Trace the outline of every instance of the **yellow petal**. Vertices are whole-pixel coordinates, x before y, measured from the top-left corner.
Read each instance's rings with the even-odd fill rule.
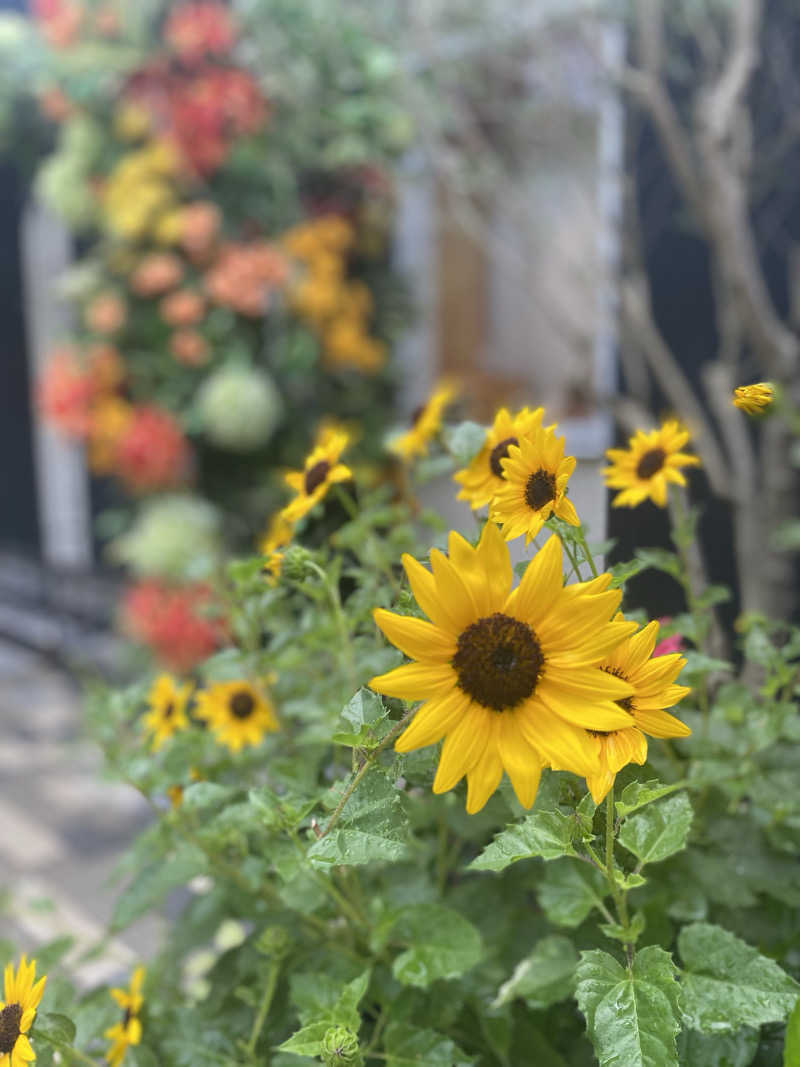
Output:
[[[441,697],[429,700],[420,706],[409,725],[395,743],[395,751],[406,752],[438,742],[444,735],[453,729],[465,714],[470,702],[469,698],[460,688],[456,688]]]
[[[536,628],[548,611],[562,589],[562,552],[560,540],[555,536],[551,536],[537,554],[528,566],[517,589],[512,592],[507,602],[507,609],[512,615]]]
[[[456,642],[452,636],[444,633],[432,624],[416,618],[398,615],[382,609],[374,609],[373,614],[376,623],[388,639],[406,655],[410,658],[420,660],[436,660],[449,661],[456,652]]]
[[[433,573],[436,583],[439,602],[445,604],[449,615],[455,623],[458,634],[481,617],[470,588],[456,568],[444,554],[434,548],[430,555]]]
[[[467,772],[467,793],[466,810],[468,814],[474,814],[482,809],[499,784],[502,777],[503,769],[500,759],[491,745],[483,753],[481,757],[472,769]]]
[[[584,776],[597,770],[599,757],[597,747],[586,730],[574,727],[552,712],[543,700],[534,698],[515,712],[520,730],[527,741],[553,768],[567,770]]]
[[[517,797],[523,807],[529,808],[533,803],[538,787],[543,761],[534,748],[528,743],[514,715],[504,713],[500,720],[497,740],[499,753],[505,770],[511,782]]]
[[[419,606],[432,622],[441,629],[457,636],[461,632],[462,628],[446,603],[442,601],[438,593],[436,581],[432,573],[410,555],[404,553],[402,560],[413,594]]]
[[[492,730],[492,712],[486,712],[472,703],[460,721],[445,739],[433,786],[434,793],[441,793],[453,788],[464,775],[475,766],[491,740]]]
[[[409,700],[427,699],[454,685],[456,680],[455,672],[448,666],[433,666],[415,663],[399,666],[393,670],[372,678],[368,683],[371,688],[382,694]]]
[[[588,730],[607,731],[626,728],[631,725],[631,716],[612,701],[603,699],[599,684],[595,695],[589,690],[567,690],[558,682],[554,683],[543,678],[537,685],[536,696],[555,714],[565,721]]]
[[[635,714],[635,720],[638,727],[648,735],[659,738],[671,738],[688,736],[691,732],[690,728],[679,719],[661,710],[641,710],[637,708]]]

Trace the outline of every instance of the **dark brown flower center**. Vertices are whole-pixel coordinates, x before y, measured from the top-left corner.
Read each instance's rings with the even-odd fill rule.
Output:
[[[556,479],[552,473],[541,468],[529,476],[525,489],[525,501],[532,510],[537,511],[549,503],[554,499],[556,491]]]
[[[305,472],[305,491],[307,495],[311,495],[317,487],[324,482],[331,468],[330,463],[326,460],[320,460]]]
[[[661,448],[656,448],[650,450],[643,454],[637,466],[636,471],[637,476],[642,479],[647,479],[652,477],[662,469],[666,456],[665,451]]]
[[[163,717],[170,720],[175,710],[173,701],[169,701],[163,708]]]
[[[458,640],[456,653],[451,662],[458,676],[458,686],[479,704],[497,711],[502,711],[516,707],[534,692],[545,661],[538,639],[529,626],[502,613],[496,613],[479,619],[462,632]]]
[[[18,1003],[9,1003],[0,1012],[0,1055],[5,1055],[11,1053],[20,1034],[20,1024],[22,1016],[22,1006]]]
[[[130,1007],[127,1007],[125,1010],[122,1023],[123,1029],[127,1029],[129,1023],[134,1016],[132,1011]]]
[[[512,436],[501,441],[492,449],[489,459],[489,465],[492,472],[496,477],[504,477],[501,461],[508,456],[510,445],[518,446],[518,439]]]
[[[255,707],[255,701],[252,695],[246,691],[238,691],[231,697],[229,705],[231,711],[234,716],[240,719],[247,719],[252,713]]]
[[[427,405],[423,404],[415,408],[410,417],[410,425],[412,428],[416,426],[425,412]]]

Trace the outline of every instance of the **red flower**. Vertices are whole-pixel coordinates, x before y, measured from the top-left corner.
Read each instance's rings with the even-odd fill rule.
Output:
[[[135,409],[127,429],[120,439],[117,448],[115,468],[116,473],[129,488],[135,491],[149,492],[177,486],[186,480],[191,462],[191,452],[187,441],[180,427],[171,414],[156,407],[141,407]]]
[[[37,405],[47,420],[63,433],[82,440],[88,434],[90,405],[95,390],[91,377],[75,349],[68,345],[54,350],[37,385],[36,396]]]
[[[217,649],[225,639],[226,628],[215,607],[210,589],[203,584],[173,587],[155,580],[145,580],[128,588],[123,597],[121,608],[121,622],[123,630],[135,640],[148,646],[159,661],[175,673],[187,672]]]
[[[214,0],[183,3],[171,11],[164,27],[164,39],[176,54],[187,64],[197,63],[207,55],[221,55],[231,51],[235,38],[235,26],[225,5]]]

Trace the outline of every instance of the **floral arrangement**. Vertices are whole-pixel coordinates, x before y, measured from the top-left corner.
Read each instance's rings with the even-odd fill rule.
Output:
[[[83,236],[85,251],[62,285],[77,309],[75,333],[54,351],[37,389],[41,410],[59,431],[86,445],[92,474],[114,481],[121,504],[109,528],[115,532],[132,522],[143,498],[162,493],[196,493],[220,508],[230,548],[250,548],[279,499],[283,469],[297,464],[308,448],[307,428],[325,413],[345,420],[368,411],[360,426],[364,452],[377,458],[393,392],[390,353],[404,299],[390,266],[388,241],[393,204],[390,166],[406,137],[383,124],[392,78],[370,66],[375,48],[344,18],[332,32],[310,14],[276,0],[230,6],[218,0],[136,5],[43,0],[32,5],[48,60],[38,80],[39,103],[58,131],[55,150],[43,161],[35,181],[39,195]],[[319,82],[310,89],[295,86],[297,63],[309,48],[318,50]],[[330,127],[327,116],[344,101],[359,113],[355,132],[344,118]],[[359,133],[359,151],[335,159],[330,150]],[[284,42],[282,83],[265,50]],[[353,68],[345,86],[325,49]],[[294,109],[306,91],[302,129]]]
[[[688,430],[674,421],[634,435],[626,448],[611,450],[605,475],[621,508],[671,505],[673,551],[640,547],[634,558],[604,569],[569,494],[575,462],[541,409],[499,412],[491,426],[444,424],[448,401],[438,389],[409,430],[390,441],[404,468],[391,484],[368,477],[346,430],[323,425],[302,467],[286,476],[290,497],[273,518],[260,555],[230,562],[217,592],[228,612],[220,649],[190,670],[178,666],[117,692],[96,688],[88,704],[89,724],[117,775],[148,798],[155,817],[126,857],[112,929],[120,930],[185,885],[186,902],[156,958],[136,968],[127,987],[79,995],[64,979],[42,997],[24,956],[18,980],[9,964],[0,1023],[0,1055],[98,1064],[263,1064],[501,1066],[525,1063],[650,1067],[797,1063],[800,1052],[796,786],[800,628],[762,618],[741,618],[730,659],[710,652],[714,607],[728,592],[696,585],[688,561],[700,513],[687,505],[684,471],[696,465]],[[445,463],[475,508],[474,529],[448,532],[414,497],[420,478]],[[626,582],[647,567],[664,570],[684,588],[688,610],[661,625],[627,603]]]

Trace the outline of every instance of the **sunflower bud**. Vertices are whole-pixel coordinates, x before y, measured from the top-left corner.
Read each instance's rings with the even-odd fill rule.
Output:
[[[326,1067],[361,1067],[363,1060],[359,1047],[358,1037],[352,1030],[343,1026],[335,1026],[328,1029],[324,1035],[320,1055]]]
[[[306,549],[298,545],[294,545],[287,548],[283,555],[281,573],[291,580],[300,582],[311,576],[315,571],[308,565],[313,562],[313,555]]]
[[[290,937],[283,926],[273,925],[265,928],[259,936],[255,944],[256,949],[264,955],[279,959],[283,957],[288,953],[290,946]]]
[[[735,388],[732,400],[732,404],[749,415],[761,415],[766,413],[776,399],[777,393],[776,388],[771,382],[762,382]]]

